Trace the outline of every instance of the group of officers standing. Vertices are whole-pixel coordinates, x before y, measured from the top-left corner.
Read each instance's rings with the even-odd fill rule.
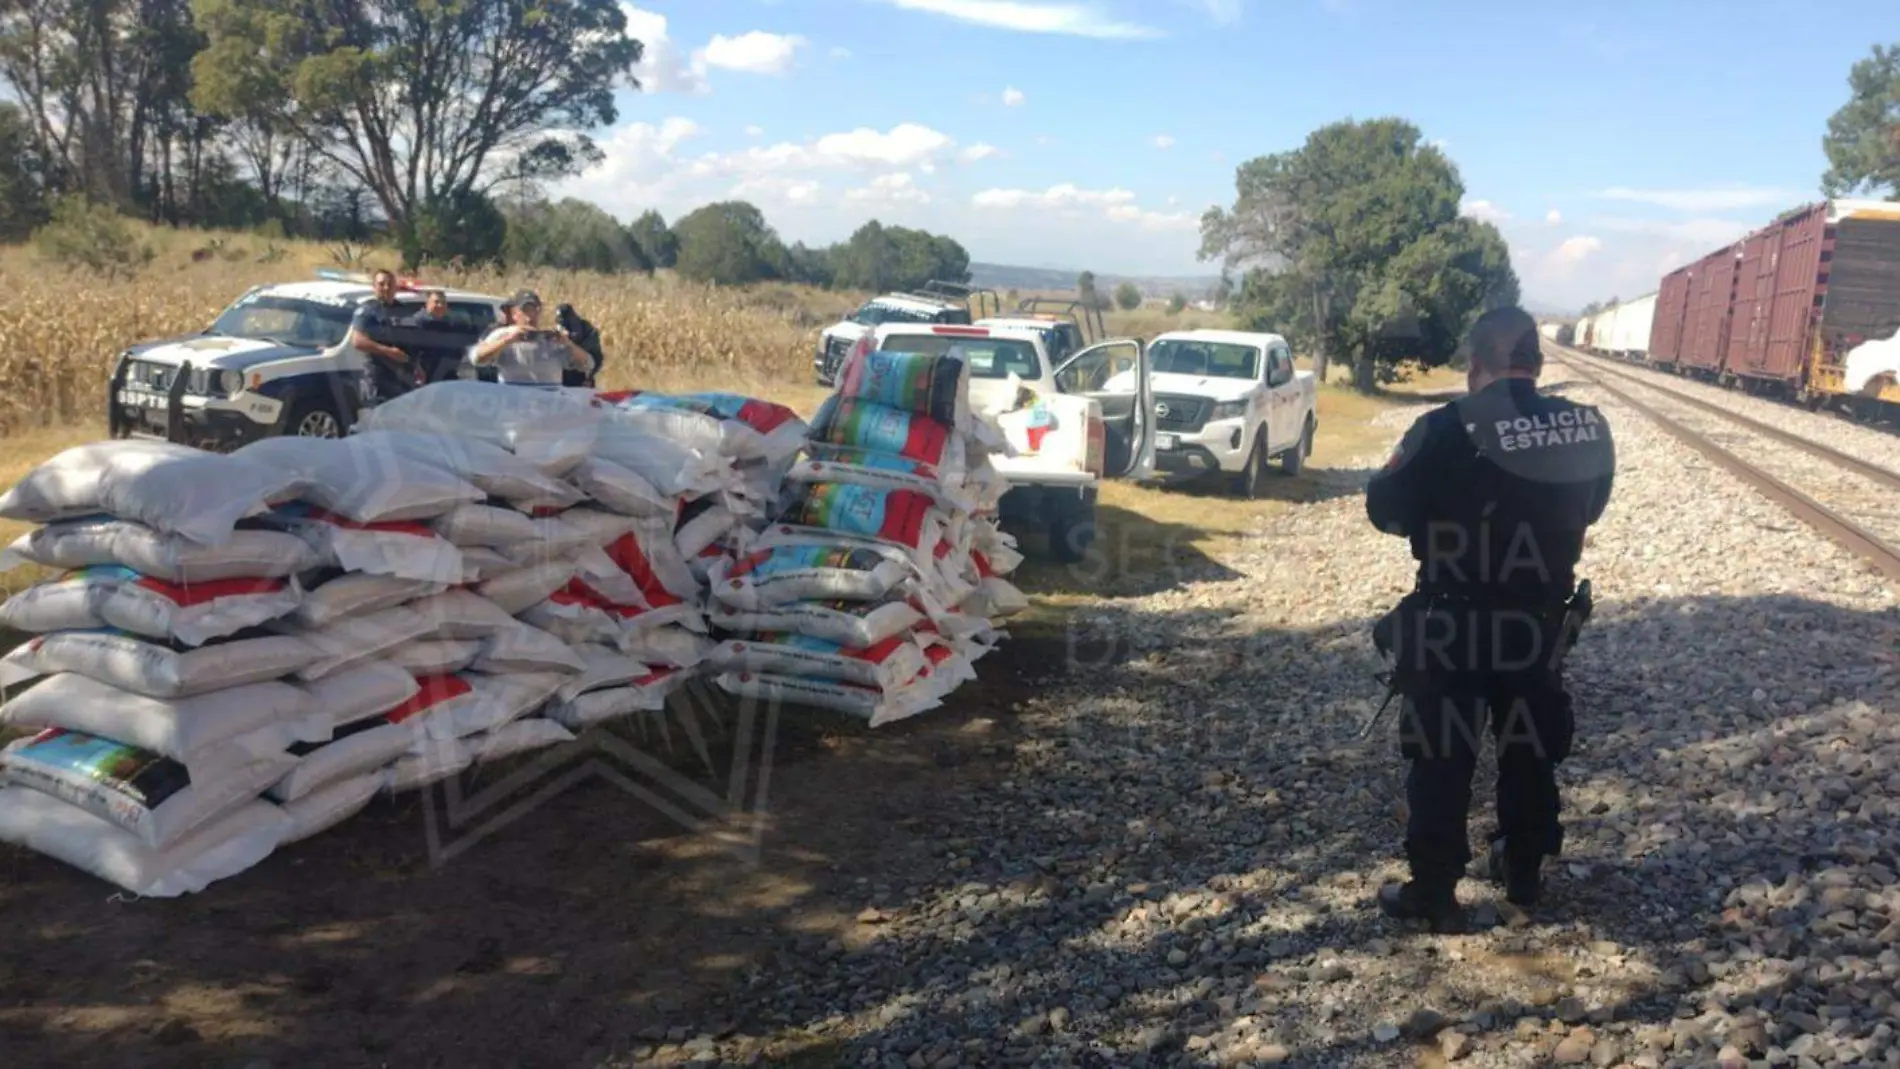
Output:
[[[445,291],[430,288],[419,311],[397,301],[399,284],[394,272],[378,269],[371,278],[374,297],[360,306],[351,323],[350,342],[369,358],[369,378],[378,397],[386,399],[430,383],[457,376],[464,360],[479,370],[490,370],[495,381],[505,384],[538,386],[591,385],[603,359],[598,334],[565,305],[560,311],[582,329],[575,331],[563,323],[543,327],[541,298],[531,290],[518,290],[499,309],[502,320],[485,331],[455,321]]]

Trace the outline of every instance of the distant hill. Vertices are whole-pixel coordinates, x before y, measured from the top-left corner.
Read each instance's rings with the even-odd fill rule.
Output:
[[[1026,267],[972,262],[970,266],[972,284],[1000,290],[1050,290],[1072,292],[1082,270]],[[1131,282],[1148,298],[1164,298],[1176,292],[1191,300],[1210,294],[1220,279],[1216,276],[1126,276],[1096,272],[1098,289],[1110,290],[1125,281]]]

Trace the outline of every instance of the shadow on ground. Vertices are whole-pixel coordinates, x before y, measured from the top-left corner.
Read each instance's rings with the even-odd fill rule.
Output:
[[[756,860],[745,859],[743,820],[691,835],[650,803],[600,779],[566,789],[444,866],[432,867],[419,802],[387,804],[196,897],[129,902],[98,881],[23,851],[0,849],[0,1033],[15,1065],[210,1066],[243,1065],[570,1066],[657,1064],[647,1045],[710,1033],[807,1065],[857,1064],[867,1051],[923,1050],[912,1037],[944,1032],[971,1043],[964,1064],[1003,1065],[1048,1039],[1012,1029],[1058,1004],[1070,1014],[1062,1028],[1098,1047],[1109,1064],[1213,1064],[1183,1047],[1186,1022],[1234,1017],[1202,980],[1247,988],[1261,972],[1378,955],[1374,942],[1448,944],[1315,899],[1322,887],[1369,891],[1397,851],[1395,743],[1351,741],[1378,669],[1360,620],[1265,632],[1214,612],[1144,615],[1110,605],[1061,636],[1006,643],[947,711],[877,730],[788,709],[776,724]],[[1559,878],[1544,917],[1556,946],[1608,939],[1660,977],[1712,933],[1728,885],[1829,864],[1889,863],[1879,829],[1849,820],[1778,818],[1766,853],[1731,854],[1735,834],[1764,835],[1742,805],[1691,804],[1666,845],[1593,854],[1574,848],[1610,817],[1681,808],[1682,779],[1724,743],[1775,748],[1782,721],[1762,706],[1705,709],[1706,740],[1675,751],[1630,752],[1632,723],[1660,712],[1644,703],[1676,684],[1659,669],[1612,663],[1601,651],[1641,642],[1704,642],[1708,658],[1751,662],[1745,635],[1702,628],[1713,612],[1744,612],[1823,635],[1840,651],[1892,649],[1900,622],[1799,599],[1684,598],[1623,605],[1605,600],[1572,663],[1581,706],[1578,749],[1561,773],[1565,790],[1607,808],[1565,814],[1581,878]],[[1255,920],[1223,946],[1167,923],[1109,940],[1137,904],[1184,892],[1216,897]],[[1799,696],[1809,709],[1884,692],[1864,658],[1843,656],[1812,677],[1787,664],[1749,663],[1765,691]],[[1352,1015],[1286,1033],[1297,1064],[1391,1063],[1395,1052]],[[1534,981],[1489,986],[1440,956],[1419,991],[1444,1013],[1483,1000],[1521,1000]],[[1628,990],[1612,1011],[1622,1019],[1668,1023],[1683,999],[1660,981]],[[1865,936],[1818,934],[1807,953],[1861,950]],[[692,754],[667,762],[720,791]],[[1340,694],[1336,668],[1363,668],[1363,687]],[[1011,901],[975,908],[970,897],[1008,888]],[[729,768],[733,747],[717,746],[713,764]],[[1474,840],[1489,826],[1475,803]],[[1223,680],[1246,667],[1244,688]]]

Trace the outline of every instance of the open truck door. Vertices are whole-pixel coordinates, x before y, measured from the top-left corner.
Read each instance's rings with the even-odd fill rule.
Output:
[[[1108,339],[1084,349],[1058,366],[1053,377],[1060,393],[1090,398],[1099,404],[1103,426],[1102,477],[1142,480],[1154,475],[1157,428],[1151,370],[1147,345],[1138,338]]]

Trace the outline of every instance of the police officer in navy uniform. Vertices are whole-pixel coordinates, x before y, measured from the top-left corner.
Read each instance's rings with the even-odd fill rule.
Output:
[[[1408,539],[1418,566],[1414,590],[1375,627],[1375,642],[1396,661],[1391,685],[1401,699],[1401,754],[1408,760],[1406,852],[1412,879],[1380,889],[1379,906],[1389,917],[1426,920],[1434,932],[1462,931],[1465,919],[1454,890],[1472,857],[1466,833],[1471,782],[1486,729],[1496,740],[1498,832],[1491,847],[1491,871],[1514,904],[1529,907],[1540,895],[1542,861],[1562,850],[1555,768],[1569,752],[1574,725],[1560,665],[1588,608],[1587,583],[1580,597],[1574,573],[1588,527],[1601,517],[1611,493],[1615,457],[1609,424],[1596,408],[1537,392],[1542,359],[1535,320],[1515,306],[1482,314],[1467,337],[1468,393],[1416,420],[1367,490],[1366,511],[1375,528]]]

